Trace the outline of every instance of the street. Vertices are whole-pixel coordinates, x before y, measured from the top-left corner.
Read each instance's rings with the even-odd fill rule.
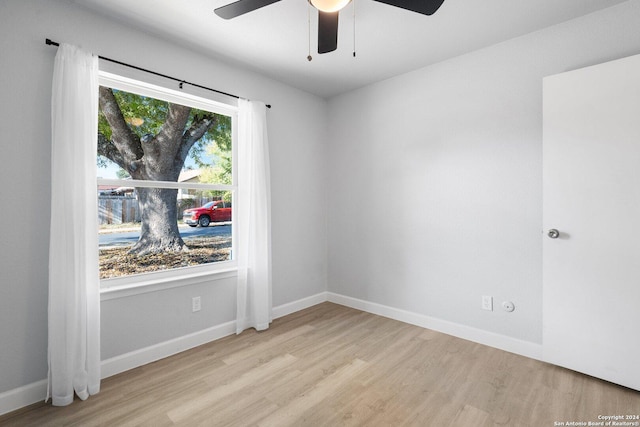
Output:
[[[231,223],[223,223],[219,225],[212,224],[208,227],[197,227],[181,226],[179,227],[180,233],[183,239],[187,239],[191,237],[199,237],[214,236],[231,237],[232,227]],[[127,246],[132,245],[139,240],[139,231],[122,231],[124,232],[103,233],[99,234],[99,247],[104,248],[120,246]]]

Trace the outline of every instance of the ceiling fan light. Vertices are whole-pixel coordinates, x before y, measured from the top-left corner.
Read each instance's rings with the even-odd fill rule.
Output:
[[[323,12],[330,13],[337,12],[346,6],[351,0],[309,0],[312,5],[318,10]]]

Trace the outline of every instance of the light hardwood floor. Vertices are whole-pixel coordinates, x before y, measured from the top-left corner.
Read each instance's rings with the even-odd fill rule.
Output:
[[[228,337],[104,380],[100,394],[59,409],[43,402],[0,417],[0,425],[35,426],[324,426],[554,426],[573,421],[597,422],[599,415],[640,415],[640,393],[558,367],[439,333],[330,303],[324,303],[277,320],[264,332],[247,331],[239,336]]]

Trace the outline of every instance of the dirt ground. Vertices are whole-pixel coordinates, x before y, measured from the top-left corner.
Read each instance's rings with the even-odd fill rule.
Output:
[[[196,238],[184,240],[190,250],[178,253],[172,252],[140,256],[128,254],[129,246],[101,250],[99,256],[100,279],[104,279],[142,273],[197,265],[228,260],[230,259],[231,243],[231,238]]]

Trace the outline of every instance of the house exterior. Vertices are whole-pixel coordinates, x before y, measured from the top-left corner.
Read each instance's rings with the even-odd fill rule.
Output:
[[[181,171],[178,178],[178,182],[183,183],[200,183],[200,179],[201,171],[198,169],[190,169]],[[192,189],[178,189],[178,200],[189,199],[194,199],[196,196],[196,190]]]

